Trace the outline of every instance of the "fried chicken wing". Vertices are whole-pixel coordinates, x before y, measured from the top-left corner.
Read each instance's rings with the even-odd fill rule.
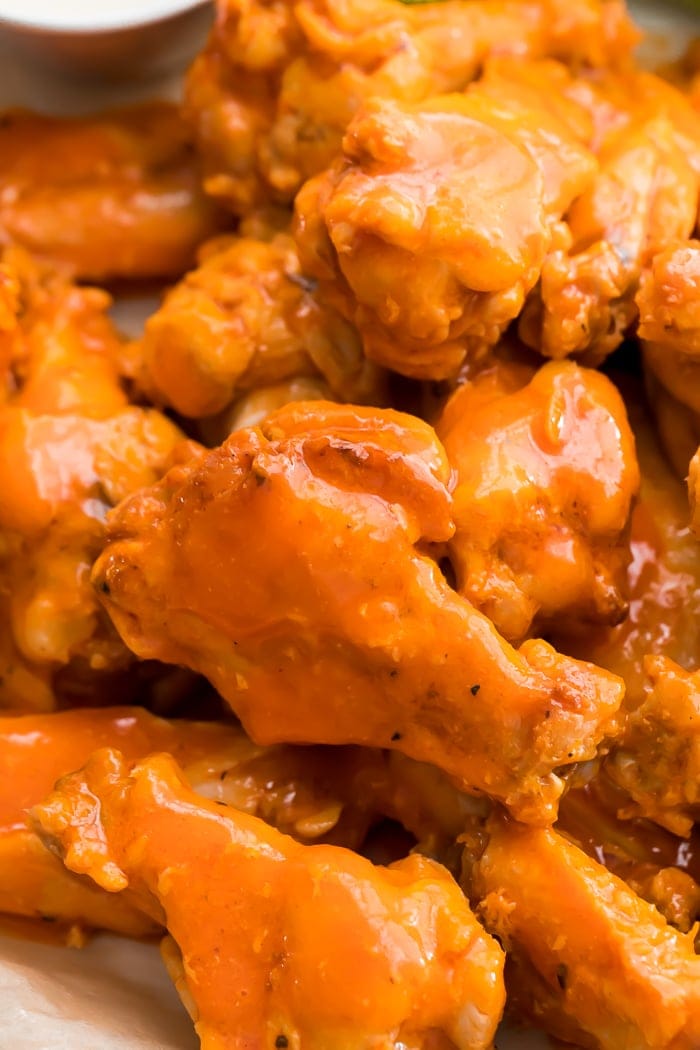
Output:
[[[508,952],[507,984],[510,999],[529,1019],[557,1037],[578,1046],[610,1050],[694,1050],[700,1043],[700,957],[694,953],[693,934],[683,935],[667,924],[656,908],[639,898],[625,883],[551,829],[529,828],[498,818],[491,821],[488,846],[476,869],[475,887],[482,900],[479,912],[488,928],[502,940]]]
[[[110,899],[83,880],[76,880],[43,847],[27,823],[26,812],[45,797],[59,778],[84,764],[95,749],[115,746],[130,759],[139,759],[155,751],[168,751],[182,767],[188,783],[198,795],[260,818],[303,843],[325,842],[359,850],[375,822],[387,817],[400,823],[433,855],[447,857],[460,833],[484,811],[480,802],[456,792],[440,771],[397,754],[361,748],[262,747],[254,744],[237,725],[186,720],[167,721],[136,707],[84,709],[37,715],[7,715],[0,720],[0,912],[80,927],[102,928],[137,936],[155,929],[153,923],[125,898]]]
[[[237,432],[219,449],[172,471],[162,483],[123,503],[110,520],[108,545],[94,568],[93,581],[124,640],[136,654],[196,668],[208,676],[258,742],[358,743],[393,748],[438,766],[463,786],[500,798],[526,819],[550,820],[563,787],[563,768],[594,756],[601,741],[616,731],[615,713],[622,699],[622,683],[604,672],[562,657],[543,641],[529,641],[516,652],[498,634],[489,620],[451,590],[429,553],[431,544],[446,543],[453,534],[449,465],[431,427],[400,412],[318,403],[289,406],[255,429]]]
[[[268,242],[247,237],[220,238],[200,250],[200,265],[169,292],[159,310],[149,319],[137,351],[141,364],[141,384],[154,402],[170,405],[184,415],[198,418],[227,410],[243,395],[269,388],[287,383],[286,393],[294,394],[290,382],[320,381],[328,396],[351,401],[384,400],[380,370],[365,360],[357,334],[333,309],[319,304],[311,285],[301,274],[294,242],[288,234],[278,233]]]
[[[412,5],[390,0],[284,0],[271,5],[260,0],[219,0],[217,20],[208,47],[195,62],[188,77],[185,109],[207,167],[206,189],[240,214],[267,196],[290,202],[304,180],[327,168],[340,148],[341,137],[358,107],[369,98],[385,98],[410,103],[466,87],[489,54],[551,55],[599,65],[624,59],[637,37],[619,0],[525,0],[460,0]]]
[[[155,756],[134,766],[113,750],[96,753],[83,772],[64,779],[54,794],[32,812],[45,839],[62,856],[69,869],[92,877],[100,887],[114,892],[129,889],[158,917],[162,916],[170,934],[164,953],[179,991],[193,1017],[203,1050],[230,1050],[255,1045],[368,1048],[375,1046],[485,1050],[491,1046],[504,1002],[501,948],[480,928],[459,888],[446,871],[434,862],[415,854],[384,869],[353,853],[330,846],[304,847],[255,818],[202,800],[189,789],[169,756]]]
[[[567,363],[549,363],[535,372],[528,364],[498,359],[458,389],[449,400],[436,427],[457,477],[453,496],[456,531],[448,546],[460,593],[492,620],[499,632],[512,642],[543,628],[573,629],[596,623],[616,623],[625,617],[630,512],[640,481],[633,437],[622,400],[612,383],[599,373]]]
[[[132,660],[99,607],[89,584],[89,570],[101,546],[106,510],[132,491],[155,480],[164,471],[182,437],[175,426],[155,410],[131,406],[120,382],[121,341],[106,313],[110,299],[100,291],[75,287],[55,272],[36,264],[20,249],[10,249],[3,260],[17,283],[15,310],[6,332],[11,345],[0,392],[0,603],[5,615],[0,647],[0,704],[27,709],[50,708],[54,701],[53,674],[69,667],[98,681],[102,672],[122,670]]]
[[[625,707],[631,711],[644,700],[646,677],[644,662],[647,655],[664,656],[689,669],[696,668],[700,651],[700,547],[688,528],[688,507],[684,485],[675,477],[661,449],[652,423],[643,403],[643,391],[638,383],[627,390],[625,398],[634,434],[641,475],[640,497],[632,513],[630,545],[632,556],[628,571],[629,615],[619,626],[593,629],[577,637],[563,636],[553,631],[554,645],[581,659],[589,660],[623,678],[626,684]]]
[[[507,325],[518,315],[548,253],[563,235],[559,218],[594,175],[595,159],[555,111],[512,103],[477,88],[465,94],[436,97],[420,103],[372,100],[355,116],[343,140],[343,159],[304,186],[296,198],[296,232],[303,272],[320,280],[320,292],[358,327],[368,357],[405,375],[426,379],[441,379],[456,373],[468,353],[475,354],[496,343]]]
[[[643,703],[630,714],[621,743],[606,762],[607,773],[634,799],[634,805],[627,808],[659,823],[679,835],[688,835],[700,814],[700,672],[690,673],[663,656],[651,656],[646,659],[645,668],[649,681],[649,688]]]
[[[589,109],[595,122],[594,147],[601,167],[597,176],[573,204],[566,217],[573,243],[554,248],[543,266],[540,282],[528,301],[519,324],[519,335],[529,345],[550,357],[583,356],[587,363],[598,363],[617,347],[638,316],[634,297],[642,272],[651,257],[676,239],[690,237],[696,224],[700,168],[700,116],[681,93],[657,77],[637,71],[592,81],[574,77],[562,87],[567,95]]]
[[[197,245],[221,225],[221,218],[201,190],[197,165],[186,127],[175,106],[163,101],[85,118],[56,118],[18,110],[3,113],[0,122],[0,244],[17,243],[45,258],[68,265],[77,277],[89,280],[178,276],[192,263]]]

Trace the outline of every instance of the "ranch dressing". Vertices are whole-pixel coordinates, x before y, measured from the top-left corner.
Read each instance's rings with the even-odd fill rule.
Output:
[[[82,31],[106,29],[112,29],[155,21],[200,5],[203,0],[0,0],[0,25],[3,20],[49,29]]]

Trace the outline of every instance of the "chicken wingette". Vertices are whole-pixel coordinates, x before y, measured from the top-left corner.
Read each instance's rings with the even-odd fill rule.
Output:
[[[0,113],[0,244],[15,243],[46,259],[67,265],[76,277],[90,281],[179,276],[193,261],[197,245],[221,226],[221,217],[201,189],[198,163],[185,126],[174,104],[157,102],[88,117],[58,118],[18,110]]]
[[[303,846],[256,818],[199,798],[187,785],[172,758],[162,755],[132,764],[114,749],[96,752],[83,771],[63,779],[49,799],[32,810],[37,829],[71,871],[90,876],[103,890],[131,892],[154,917],[162,918],[170,934],[163,951],[179,991],[191,1013],[204,1050],[240,1050],[251,1045],[323,1048],[332,1045],[368,1050],[374,1046],[471,1050],[490,1049],[504,1003],[502,949],[479,926],[457,884],[439,864],[415,854],[384,869],[349,851],[332,846]]]
[[[257,742],[357,743],[392,748],[441,768],[461,786],[499,798],[527,820],[551,821],[564,786],[564,769],[596,755],[598,747],[615,733],[623,683],[602,670],[563,657],[543,641],[529,641],[516,651],[500,637],[490,621],[450,588],[430,553],[454,535],[449,464],[432,428],[413,417],[395,412],[318,402],[288,406],[256,428],[240,431],[211,453],[200,452],[168,474],[163,482],[126,500],[110,519],[107,546],[94,568],[93,583],[126,643],[138,655],[194,668],[208,676]]]

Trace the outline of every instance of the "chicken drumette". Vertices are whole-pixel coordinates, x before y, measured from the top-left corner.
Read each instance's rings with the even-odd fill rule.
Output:
[[[499,636],[490,621],[450,588],[429,551],[454,535],[449,464],[432,428],[412,417],[391,411],[319,403],[294,405],[270,417],[261,427],[237,432],[221,448],[172,470],[162,483],[125,501],[110,521],[108,546],[94,568],[93,581],[124,640],[136,654],[185,665],[205,673],[234,708],[257,741],[356,743],[390,747],[442,768],[462,786],[498,797],[527,819],[550,820],[564,786],[563,769],[594,756],[600,743],[616,729],[615,715],[624,691],[619,680],[594,667],[564,658],[543,641],[529,641],[516,651]]]

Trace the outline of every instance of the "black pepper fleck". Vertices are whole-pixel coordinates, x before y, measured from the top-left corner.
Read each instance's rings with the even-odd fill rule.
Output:
[[[475,684],[471,686],[470,691],[473,696],[477,695],[480,689],[480,684]]]
[[[568,967],[564,964],[558,964],[556,972],[556,978],[559,985],[562,990],[566,990],[568,979]]]
[[[399,732],[397,731],[392,734],[391,741],[394,742],[401,740],[402,736],[403,735]]]
[[[276,1050],[287,1050],[288,1046],[288,1039],[285,1035],[281,1034],[276,1037],[275,1042],[275,1046]]]

